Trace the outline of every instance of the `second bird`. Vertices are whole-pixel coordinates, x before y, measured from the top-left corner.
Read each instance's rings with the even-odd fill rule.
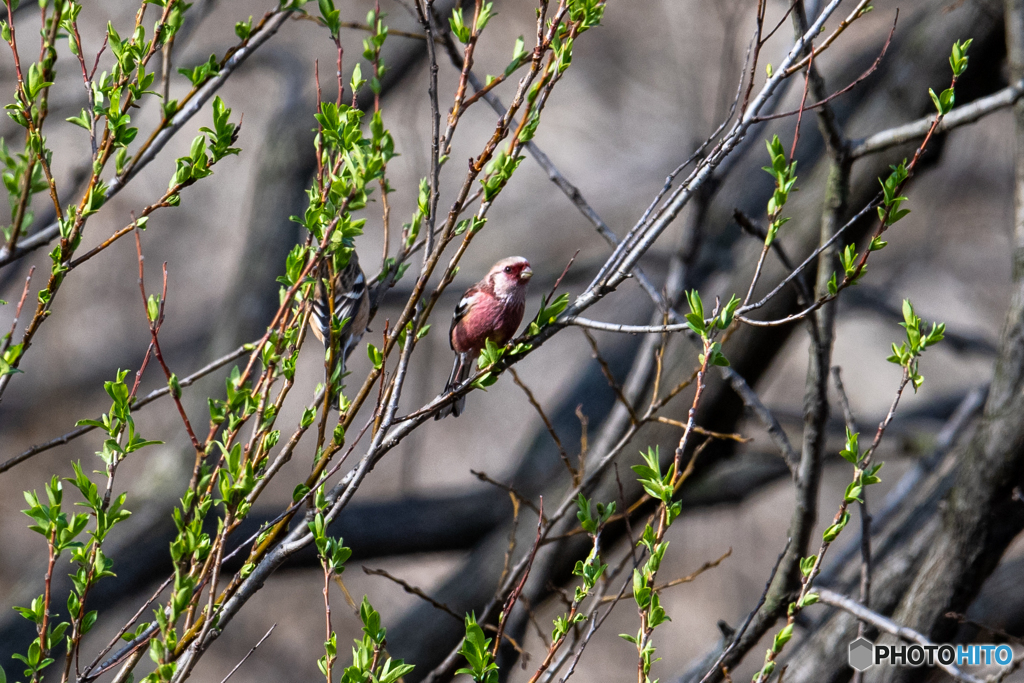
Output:
[[[310,327],[315,336],[327,347],[331,339],[332,313],[334,322],[341,325],[335,336],[335,359],[327,374],[328,385],[335,385],[344,374],[347,356],[362,337],[367,328],[370,306],[365,277],[360,267],[357,254],[353,251],[348,263],[337,272],[330,260],[325,260],[318,271],[310,321]],[[331,395],[328,404],[337,409],[338,395]]]

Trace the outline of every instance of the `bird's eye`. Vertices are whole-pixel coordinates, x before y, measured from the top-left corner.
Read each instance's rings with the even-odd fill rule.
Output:
[[[510,266],[506,266],[504,269],[505,274],[506,273],[510,273],[512,272],[512,268]]]

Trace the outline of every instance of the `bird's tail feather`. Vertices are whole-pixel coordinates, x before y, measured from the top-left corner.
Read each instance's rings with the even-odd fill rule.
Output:
[[[471,373],[472,367],[468,354],[457,354],[451,375],[444,388],[442,395],[446,394],[456,388],[468,379]],[[450,415],[457,417],[463,412],[466,398],[464,395],[454,401],[442,407],[435,416],[435,420],[440,420]]]

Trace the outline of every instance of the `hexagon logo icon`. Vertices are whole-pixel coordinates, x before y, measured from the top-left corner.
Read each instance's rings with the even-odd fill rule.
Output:
[[[865,638],[861,637],[850,643],[849,648],[849,665],[854,669],[858,671],[864,671],[873,665],[873,654],[874,648],[873,643]]]

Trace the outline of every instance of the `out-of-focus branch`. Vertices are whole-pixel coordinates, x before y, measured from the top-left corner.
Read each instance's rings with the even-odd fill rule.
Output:
[[[944,117],[934,133],[944,133],[961,126],[975,122],[992,113],[1014,105],[1024,94],[1024,81],[1018,81],[995,93],[954,109]],[[886,150],[905,143],[923,138],[927,133],[935,116],[925,116],[915,121],[882,131],[852,143],[850,153],[852,159]]]
[[[774,415],[762,401],[755,391],[730,367],[722,368],[723,378],[728,381],[747,407],[757,416],[782,454],[784,461],[795,479],[799,465],[800,457],[786,435],[783,429]]]
[[[820,602],[838,607],[883,632],[907,641],[934,648],[938,647],[922,634],[910,629],[868,609],[855,601],[831,590],[822,588],[817,590]],[[947,665],[940,662],[938,666],[956,679],[969,683],[984,683],[981,679],[960,670],[952,665]]]

